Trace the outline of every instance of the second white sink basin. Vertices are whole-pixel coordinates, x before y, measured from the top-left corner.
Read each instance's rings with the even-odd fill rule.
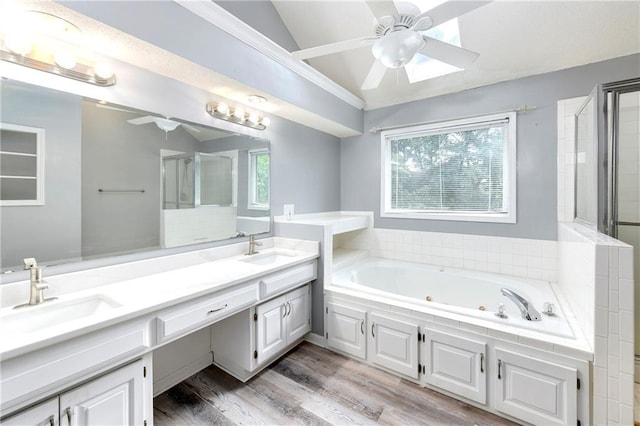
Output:
[[[121,305],[110,299],[102,295],[93,295],[82,298],[70,300],[57,300],[46,302],[40,305],[30,306],[23,307],[9,311],[0,317],[0,325],[3,333],[13,334],[22,333],[28,333],[56,326],[68,322],[104,313],[114,308],[120,307]]]
[[[285,262],[290,260],[296,255],[287,252],[281,251],[274,251],[272,252],[258,253],[254,255],[247,256],[239,261],[258,265],[270,265]]]

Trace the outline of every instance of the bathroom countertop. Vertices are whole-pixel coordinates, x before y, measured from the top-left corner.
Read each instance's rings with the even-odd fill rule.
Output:
[[[70,284],[73,290],[65,294],[65,282],[73,282],[75,273],[59,276],[45,277],[51,287],[56,286],[56,292],[45,293],[46,297],[56,296],[57,300],[40,305],[18,309],[6,305],[0,309],[0,359],[5,360],[79,336],[178,305],[183,302],[206,296],[271,273],[313,260],[319,256],[319,246],[317,242],[277,238],[260,240],[264,245],[254,259],[279,253],[278,260],[264,264],[246,262],[249,258],[241,253],[246,249],[246,244],[237,244],[236,254],[226,257],[159,273],[153,273],[133,279],[124,279],[104,285],[90,286],[77,290],[77,286]],[[58,306],[64,307],[80,303],[89,299],[100,305],[93,314],[76,319],[57,321],[45,321]],[[29,281],[17,283],[14,287],[24,291],[29,285]],[[207,251],[225,250],[229,254],[229,246],[211,249]],[[166,256],[166,262],[171,262],[173,256]],[[141,268],[149,268],[143,262],[139,262]],[[32,315],[36,323],[28,324]],[[6,290],[4,296],[9,296]]]

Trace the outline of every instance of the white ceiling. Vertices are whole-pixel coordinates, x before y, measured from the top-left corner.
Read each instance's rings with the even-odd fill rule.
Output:
[[[364,91],[359,89],[373,60],[368,47],[309,60],[312,66],[365,101],[367,109],[397,104],[526,76],[562,69],[640,52],[640,0],[626,1],[495,1],[460,18],[461,46],[481,54],[475,63],[465,71],[413,84],[408,83],[404,75],[388,71],[378,90]],[[261,110],[340,137],[352,136],[355,131],[309,111],[281,100],[220,74],[70,10],[54,2],[43,0],[0,0],[0,7],[14,2],[30,9],[44,11],[69,20],[82,29],[85,43],[101,53],[202,89],[238,103],[246,102],[248,94],[266,95],[270,101]],[[373,15],[363,0],[275,0],[274,5],[300,49],[373,34]]]
[[[344,52],[311,59],[309,64],[365,101],[366,110],[444,94],[498,82],[572,67],[640,52],[640,1],[506,1],[496,0],[459,18],[460,34],[462,47],[480,53],[479,57],[467,70],[410,85],[403,71],[388,70],[380,86],[376,90],[362,91],[360,87],[374,59],[368,46]],[[295,1],[287,0],[273,0],[273,4],[293,38],[301,49],[374,34],[374,17],[364,0],[332,1],[328,0]]]

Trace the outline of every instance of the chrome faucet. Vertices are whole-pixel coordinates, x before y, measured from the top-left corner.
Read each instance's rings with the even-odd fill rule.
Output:
[[[258,253],[260,252],[256,251],[256,246],[262,246],[262,242],[255,241],[255,235],[250,233],[249,238],[249,249],[247,253],[244,254],[247,255],[253,255]]]
[[[44,298],[43,291],[48,288],[47,282],[43,280],[42,273],[43,267],[37,265],[36,258],[27,258],[23,260],[25,267],[24,269],[30,271],[30,295],[29,300],[27,303],[15,306],[14,309],[22,307],[38,305],[48,301],[56,300],[56,297],[48,298]]]
[[[523,318],[530,321],[537,321],[541,320],[541,316],[537,311],[531,304],[531,303],[524,298],[513,291],[509,289],[505,288],[501,288],[501,293],[508,298],[514,302],[519,309]]]

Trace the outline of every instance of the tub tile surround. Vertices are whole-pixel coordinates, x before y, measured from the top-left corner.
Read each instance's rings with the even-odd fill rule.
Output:
[[[371,256],[448,267],[454,267],[513,276],[520,278],[542,280],[555,283],[558,275],[557,257],[558,253],[556,241],[526,239],[473,235],[368,228],[363,230],[336,235],[333,242],[334,260],[338,252],[341,259],[346,255],[342,252],[370,253]],[[502,325],[488,321],[473,318],[473,325],[465,316],[438,310],[434,321],[486,335],[515,343],[521,343],[560,354],[581,359],[592,360],[592,347],[582,331],[581,323],[570,309],[565,297],[553,283],[552,285],[567,321],[577,337],[572,339],[540,333],[535,331]],[[345,292],[342,288],[331,287],[332,291]],[[416,309],[412,306],[407,304],[404,309]],[[513,262],[519,262],[518,268]]]
[[[633,247],[598,232],[594,229],[574,222],[574,202],[575,114],[588,98],[580,97],[557,101],[558,135],[558,285],[567,299],[593,349],[594,354],[593,375],[593,396],[592,409],[594,424],[633,424],[634,371],[634,282]]]
[[[372,256],[441,266],[461,268],[553,282],[557,281],[557,241],[525,239],[475,235],[439,233],[372,228],[369,233],[363,232],[353,236],[344,234],[337,236],[334,246],[354,250],[368,250]]]

